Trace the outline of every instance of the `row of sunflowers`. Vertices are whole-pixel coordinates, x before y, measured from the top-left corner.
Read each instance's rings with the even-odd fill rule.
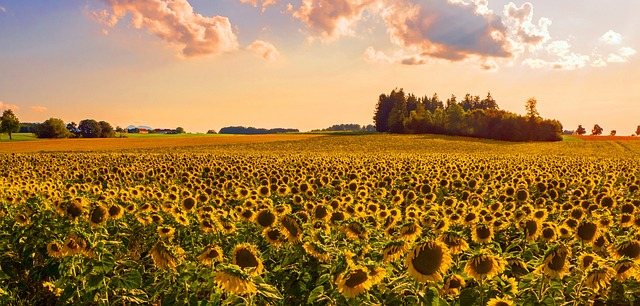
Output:
[[[397,148],[376,152],[376,146],[390,139],[377,136],[326,137],[296,142],[194,148],[162,151],[14,154],[1,156],[0,195],[0,301],[5,304],[28,305],[84,304],[229,305],[241,304],[272,305],[314,304],[327,305],[583,305],[587,304],[632,305],[640,300],[640,164],[623,149],[610,151],[608,156],[566,155],[568,143],[559,143],[541,156],[503,144],[465,143],[460,151],[451,145],[449,154],[428,151],[426,145],[443,141],[402,137],[393,138]],[[574,149],[585,153],[588,145],[582,144]],[[487,153],[487,146],[502,152]]]

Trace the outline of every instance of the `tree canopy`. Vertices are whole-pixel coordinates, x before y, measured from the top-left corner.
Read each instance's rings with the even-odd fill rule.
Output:
[[[12,139],[12,133],[19,132],[20,128],[20,124],[19,120],[16,116],[11,109],[5,110],[0,118],[0,133],[7,133],[10,139]]]
[[[65,124],[62,119],[56,118],[51,118],[46,120],[38,126],[35,133],[38,138],[67,138],[73,135],[67,128]]]
[[[378,99],[373,119],[377,131],[395,133],[428,133],[467,136],[512,141],[557,141],[562,139],[562,126],[559,121],[540,118],[537,108],[537,102],[536,98],[531,98],[524,104],[528,115],[524,116],[499,109],[498,105],[489,92],[485,99],[467,94],[459,103],[453,94],[446,102],[446,106],[435,93],[432,97],[417,97],[412,94],[405,94],[402,89],[394,89],[389,95],[381,94]]]

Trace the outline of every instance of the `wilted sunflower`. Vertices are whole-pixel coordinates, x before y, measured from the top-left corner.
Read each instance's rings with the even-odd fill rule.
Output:
[[[303,244],[303,248],[306,252],[306,253],[310,255],[319,261],[324,262],[325,262],[331,259],[331,254],[326,250],[324,246],[317,242],[313,241],[308,241]]]
[[[367,230],[364,225],[360,222],[356,220],[352,220],[345,225],[341,228],[342,232],[345,233],[348,238],[352,240],[366,239],[368,238],[368,234]]]
[[[499,257],[489,254],[479,253],[481,254],[474,254],[467,262],[464,269],[465,273],[469,276],[477,280],[488,278],[489,279],[503,272],[505,267],[505,260]]]
[[[243,243],[236,246],[234,250],[233,257],[233,264],[237,265],[244,269],[249,269],[248,273],[253,276],[262,274],[264,268],[256,247],[247,243]]]
[[[496,297],[491,299],[487,302],[487,306],[511,306],[513,305],[513,301],[507,298],[503,297]]]
[[[204,251],[198,258],[202,263],[207,265],[211,264],[215,262],[221,262],[223,259],[223,254],[222,250],[219,246],[214,244],[211,244],[206,247]]]
[[[401,226],[398,232],[399,239],[403,239],[412,242],[419,238],[419,237],[422,233],[422,227],[415,222],[408,222]]]
[[[109,217],[107,208],[101,205],[97,205],[91,212],[89,216],[89,223],[92,228],[96,228],[102,225],[108,218]]]
[[[219,269],[214,278],[215,284],[226,292],[239,295],[250,294],[257,292],[257,288],[250,275],[245,272],[237,265],[226,265],[217,268]]]
[[[616,276],[615,270],[608,266],[603,262],[596,262],[592,263],[591,267],[587,270],[585,275],[584,282],[586,286],[592,289],[596,292],[608,287],[612,278]]]
[[[351,269],[343,273],[338,275],[336,282],[338,289],[345,297],[349,298],[353,298],[366,291],[373,285],[372,277],[369,274],[369,270],[365,267],[352,267]]]
[[[614,266],[614,270],[616,274],[615,278],[619,281],[624,282],[632,275],[637,271],[638,265],[632,260],[628,258],[623,258],[618,260]]]
[[[406,241],[398,240],[393,240],[386,244],[383,250],[383,259],[384,263],[393,262],[397,260],[404,255],[407,250],[408,250],[409,246]]]
[[[181,257],[184,251],[179,247],[175,247],[171,248],[166,245],[161,239],[155,244],[149,252],[151,256],[154,263],[158,269],[164,269],[168,268],[174,270],[175,270],[181,259]]]
[[[288,214],[281,218],[280,222],[284,230],[282,231],[285,233],[288,240],[293,243],[297,243],[301,241],[303,232],[301,227],[297,219],[294,215]]]
[[[456,296],[460,294],[460,290],[466,286],[466,283],[464,279],[461,275],[456,274],[452,274],[452,275],[447,276],[444,281],[444,286],[442,290],[441,289],[441,294],[445,295]]]
[[[558,244],[548,249],[544,257],[543,263],[537,268],[536,272],[540,274],[544,274],[549,276],[551,278],[559,278],[561,279],[568,270],[569,266],[568,258],[571,254],[569,249],[566,246]]]
[[[484,244],[491,243],[494,237],[494,235],[493,228],[484,224],[478,224],[473,228],[472,233],[472,240],[476,243],[480,244]]]
[[[62,245],[61,245],[57,242],[52,242],[47,244],[47,254],[52,257],[57,258],[65,257],[66,253],[64,250]]]
[[[84,200],[81,198],[75,198],[67,203],[66,212],[68,216],[75,220],[76,219],[81,216],[84,212],[84,206],[85,208]]]
[[[451,254],[459,254],[469,249],[468,243],[456,232],[451,231],[447,231],[440,236],[438,240],[444,243],[449,249]]]
[[[620,259],[626,257],[637,262],[640,260],[640,242],[636,240],[623,240],[623,241],[614,246],[613,244],[611,247],[610,253],[613,254],[616,259]]]
[[[442,281],[442,274],[448,270],[453,260],[447,247],[444,243],[437,241],[429,241],[420,243],[414,247],[405,260],[405,264],[408,269],[409,274],[415,278],[418,282],[423,283],[430,282],[428,281],[437,282]]]

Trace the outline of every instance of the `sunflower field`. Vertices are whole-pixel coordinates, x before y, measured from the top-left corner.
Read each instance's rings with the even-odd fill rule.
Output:
[[[365,135],[361,136],[327,136],[297,141],[158,149],[137,149],[113,151],[16,153],[0,155],[0,304],[7,305],[115,304],[198,305],[568,305],[640,305],[640,145],[636,142],[573,142],[517,144],[442,137]]]

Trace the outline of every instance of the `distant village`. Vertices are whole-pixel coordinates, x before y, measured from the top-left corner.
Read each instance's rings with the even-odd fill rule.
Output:
[[[148,134],[152,133],[155,134],[177,134],[179,133],[177,129],[162,129],[158,128],[154,129],[147,128],[131,127],[126,129],[127,134],[128,133]]]

